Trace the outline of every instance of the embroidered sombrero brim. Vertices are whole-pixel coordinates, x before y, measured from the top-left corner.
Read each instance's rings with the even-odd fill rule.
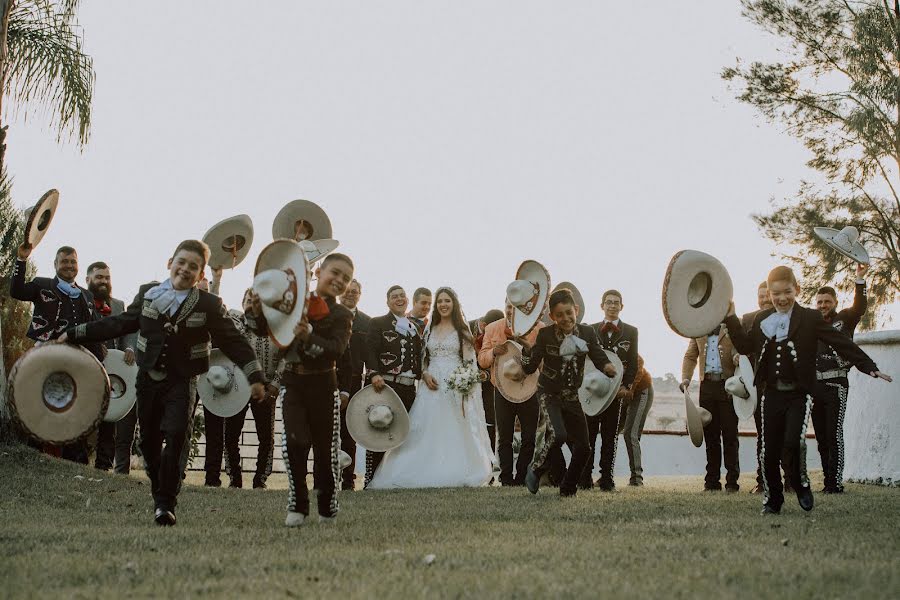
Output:
[[[513,306],[512,324],[511,328],[516,336],[525,336],[535,327],[540,320],[543,313],[549,297],[551,284],[549,272],[541,263],[533,260],[526,260],[518,267],[515,279],[529,281],[536,285],[538,289],[537,297],[530,311],[526,312],[517,307]]]
[[[508,339],[505,343],[507,349],[506,353],[496,357],[492,366],[494,379],[497,383],[496,388],[504,398],[513,403],[521,403],[530,399],[537,392],[539,376],[538,371],[526,376],[522,381],[516,381],[503,375],[505,366],[509,363],[514,362],[521,364],[522,353],[520,345]]]
[[[212,268],[220,268],[231,269],[241,263],[248,255],[252,244],[254,232],[251,218],[247,215],[241,214],[224,220],[212,226],[203,237],[203,241],[210,247],[210,258],[207,264]]]
[[[51,189],[42,196],[28,214],[26,223],[24,240],[26,244],[30,244],[32,248],[37,246],[46,234],[57,209],[59,198],[59,193],[56,189]]]
[[[309,285],[309,267],[305,253],[298,243],[285,239],[273,241],[262,250],[257,260],[254,276],[264,271],[272,269],[281,270],[290,269],[295,273],[297,288],[297,296],[290,312],[286,313],[265,304],[261,304],[262,312],[266,319],[271,338],[279,348],[287,348],[295,339],[294,328],[302,319],[306,311],[308,297],[310,292]]]
[[[866,249],[858,240],[849,245],[843,245],[839,243],[835,239],[841,232],[835,229],[826,227],[815,227],[814,232],[822,241],[830,247],[844,256],[860,264],[870,264],[870,258]]]
[[[385,386],[381,392],[376,392],[374,386],[368,385],[355,394],[350,400],[347,406],[345,419],[348,431],[353,439],[365,449],[376,452],[385,452],[401,445],[406,439],[409,433],[410,425],[409,415],[399,396],[390,386]],[[368,413],[373,407],[379,405],[387,406],[393,414],[393,419],[389,426],[383,429],[374,428],[370,423]]]
[[[616,353],[609,350],[605,350],[607,356],[616,369],[616,375],[611,378],[599,371],[589,357],[585,359],[584,380],[578,394],[584,413],[589,416],[600,414],[607,410],[612,403],[621,385],[624,372],[623,364]],[[594,376],[605,377],[611,381],[606,389],[606,393],[602,395],[596,395],[587,388],[586,384],[589,375]]]
[[[62,445],[73,443],[83,439],[98,427],[107,410],[110,397],[109,379],[102,365],[90,352],[79,346],[64,344],[46,344],[31,349],[22,356],[11,369],[8,390],[8,404],[12,415],[26,433],[39,442]]]
[[[289,202],[277,214],[273,223],[272,231],[273,239],[295,239],[295,226],[298,221],[306,221],[313,231],[307,239],[312,240],[329,239],[333,237],[331,223],[325,211],[314,202],[300,199]]]
[[[231,375],[231,380],[228,389],[223,390],[215,388],[210,382],[205,373],[197,378],[197,391],[204,407],[214,415],[224,418],[228,418],[237,414],[247,405],[250,399],[250,383],[243,371],[229,359],[225,355],[220,349],[213,349],[210,354],[210,368],[216,366],[225,368]]]
[[[556,285],[548,296],[561,289],[568,289],[572,292],[575,302],[578,307],[578,315],[576,321],[578,323],[582,323],[586,310],[586,306],[582,294],[574,284],[570,282],[565,281]],[[553,323],[546,311],[541,319],[547,326]]]
[[[685,250],[676,253],[669,263],[663,283],[662,298],[662,306],[665,319],[674,332],[684,337],[693,338],[704,336],[721,324],[727,314],[733,295],[733,283],[723,264],[709,254],[692,250]]]
[[[129,413],[136,403],[136,379],[139,368],[136,362],[131,365],[126,364],[124,360],[125,352],[115,349],[109,349],[103,363],[110,382],[110,399],[108,408],[103,418],[104,422],[117,422]]]
[[[751,418],[756,409],[758,400],[757,395],[757,390],[754,384],[754,371],[750,359],[743,355],[739,356],[738,374],[748,394],[748,398],[741,398],[733,394],[733,404],[736,414],[740,420],[745,420]]]

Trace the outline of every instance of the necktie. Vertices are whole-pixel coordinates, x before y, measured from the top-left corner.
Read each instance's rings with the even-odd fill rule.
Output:
[[[601,333],[605,333],[612,332],[619,333],[619,327],[615,323],[608,321],[604,321],[604,322],[601,328]]]
[[[104,316],[109,316],[111,313],[111,308],[105,301],[94,299],[94,305],[97,312]]]

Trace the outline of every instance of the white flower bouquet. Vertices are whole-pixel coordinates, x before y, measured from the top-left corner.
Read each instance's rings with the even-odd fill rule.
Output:
[[[448,388],[460,393],[463,400],[462,407],[463,415],[465,415],[465,401],[477,383],[481,382],[481,372],[473,365],[461,365],[454,370],[445,380]]]

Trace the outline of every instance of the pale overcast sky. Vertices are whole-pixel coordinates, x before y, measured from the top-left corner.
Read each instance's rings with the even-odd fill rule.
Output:
[[[690,247],[716,255],[731,272],[739,312],[754,309],[756,285],[777,262],[748,214],[768,209],[769,198],[790,195],[809,174],[803,146],[734,100],[718,73],[737,58],[773,58],[775,41],[742,19],[738,2],[719,0],[680,2],[422,2],[116,2],[85,0],[79,15],[97,76],[91,140],[83,152],[58,144],[39,117],[11,123],[7,158],[17,204],[31,204],[49,187],[61,190],[61,205],[50,231],[33,256],[41,274],[51,275],[54,250],[65,243],[77,247],[82,273],[92,260],[111,264],[115,295],[130,302],[139,284],[166,275],[165,262],[180,239],[201,237],[210,225],[233,214],[249,213],[257,236],[249,259],[223,279],[222,296],[234,307],[251,281],[256,254],[271,238],[272,219],[284,203],[297,198],[313,199],[329,213],[341,249],[353,258],[364,287],[361,308],[372,315],[385,313],[384,293],[389,285],[455,287],[470,318],[502,305],[505,289],[523,258],[537,259],[547,267],[554,281],[574,281],[588,302],[587,321],[600,319],[599,296],[608,287],[623,291],[623,319],[640,328],[640,350],[654,376],[678,372],[686,341],[669,330],[661,313],[661,283],[670,256]]]

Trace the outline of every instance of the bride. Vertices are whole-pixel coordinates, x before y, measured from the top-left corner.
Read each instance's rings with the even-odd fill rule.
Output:
[[[425,355],[422,380],[418,388],[416,400],[410,412],[410,432],[403,445],[387,453],[366,489],[483,486],[491,479],[493,455],[487,433],[480,383],[476,383],[464,399],[460,392],[448,388],[447,379],[461,365],[475,365],[475,354],[471,334],[465,321],[455,291],[444,286],[437,291],[430,324],[425,333]]]

